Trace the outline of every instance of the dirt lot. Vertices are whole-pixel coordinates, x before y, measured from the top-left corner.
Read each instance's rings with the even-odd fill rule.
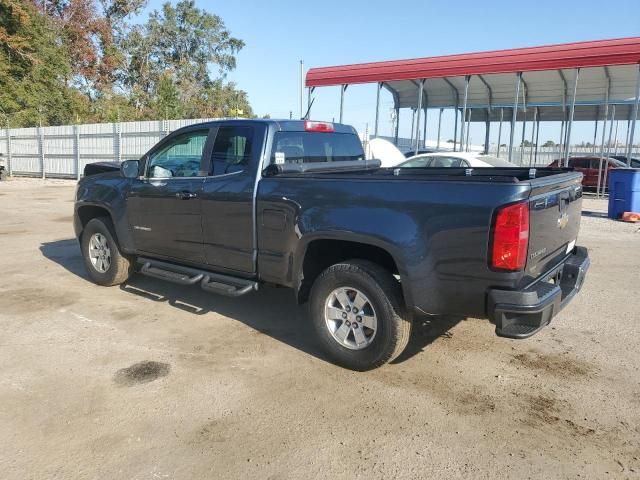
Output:
[[[585,199],[580,244],[589,247],[593,263],[583,291],[549,327],[528,341],[513,341],[496,337],[489,322],[476,319],[442,319],[417,326],[408,350],[398,362],[367,374],[348,372],[325,361],[312,339],[304,307],[297,307],[290,290],[266,288],[242,299],[228,299],[138,276],[124,287],[102,288],[88,282],[71,225],[73,182],[23,179],[0,183],[0,469],[2,479],[51,478],[111,478],[144,479],[169,478],[333,478],[640,478],[640,226],[602,219],[603,202]]]

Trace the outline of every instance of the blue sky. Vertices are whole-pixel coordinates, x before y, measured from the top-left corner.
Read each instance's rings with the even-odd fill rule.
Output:
[[[210,1],[196,0],[199,7],[221,16],[233,35],[245,41],[246,47],[238,54],[238,67],[227,76],[248,93],[251,104],[258,115],[270,114],[273,118],[299,114],[299,60],[304,58],[305,68],[372,61],[418,57],[640,35],[640,0],[565,0],[493,1],[489,0],[427,1],[405,0],[385,1],[337,0],[308,1],[278,0]],[[366,124],[372,126],[375,109],[375,85],[349,87],[346,96],[344,121],[363,131]],[[312,111],[312,118],[330,120],[339,115],[339,87],[324,87],[316,90],[316,98]],[[381,104],[381,134],[389,134],[391,99],[385,91]],[[582,124],[574,128],[573,141],[592,141],[593,125]],[[541,127],[541,139],[557,139],[560,126],[550,123]],[[470,128],[471,143],[483,143],[484,125]],[[410,115],[407,111],[400,116],[401,134],[409,135]],[[447,114],[443,118],[443,136],[452,137],[453,121]],[[427,138],[436,138],[436,115],[434,111],[429,118]],[[151,0],[146,10],[159,9],[163,0]],[[626,126],[621,124],[619,137],[623,137]]]

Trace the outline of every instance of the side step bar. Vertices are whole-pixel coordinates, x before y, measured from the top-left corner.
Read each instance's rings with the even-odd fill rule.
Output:
[[[143,257],[139,257],[137,261],[142,264],[140,271],[144,275],[182,285],[193,285],[199,282],[202,289],[210,293],[215,293],[232,297],[237,297],[258,289],[258,282],[241,278],[206,271]]]

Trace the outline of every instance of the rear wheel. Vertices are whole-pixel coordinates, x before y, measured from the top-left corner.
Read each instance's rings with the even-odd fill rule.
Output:
[[[376,368],[396,358],[404,349],[408,342],[411,330],[411,322],[406,316],[399,283],[389,271],[372,262],[357,259],[334,265],[325,270],[314,282],[311,293],[311,313],[315,329],[322,346],[335,362],[347,368],[360,371]]]
[[[89,276],[93,282],[105,286],[112,286],[125,282],[133,272],[133,267],[130,258],[121,252],[118,244],[111,220],[105,216],[92,219],[88,222],[83,232],[81,242],[82,253]]]

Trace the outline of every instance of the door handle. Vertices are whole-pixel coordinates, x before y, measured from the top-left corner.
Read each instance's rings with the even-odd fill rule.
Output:
[[[187,200],[198,197],[196,193],[194,193],[186,191],[181,191],[183,192],[178,192],[175,194],[176,198],[183,200]]]

